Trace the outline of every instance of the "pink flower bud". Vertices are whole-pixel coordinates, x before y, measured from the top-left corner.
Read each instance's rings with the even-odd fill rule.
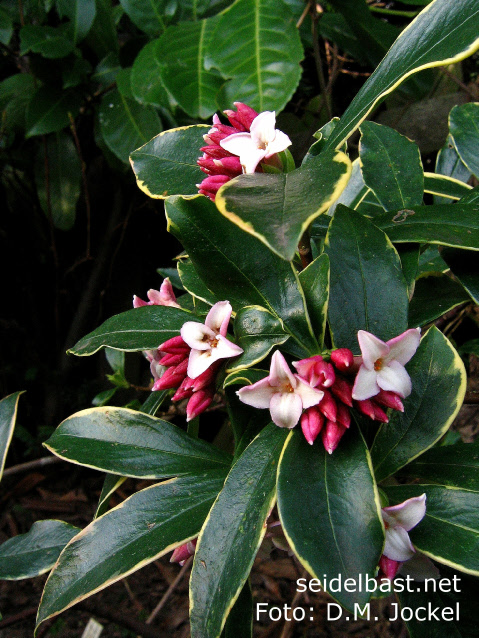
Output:
[[[380,559],[379,563],[379,567],[382,572],[387,579],[393,580],[401,564],[400,562],[390,559],[383,554]]]
[[[156,381],[153,387],[153,390],[163,390],[167,389],[178,388],[184,379],[187,371],[188,359],[184,359],[179,365],[168,368],[160,379]]]
[[[234,106],[236,107],[237,111],[234,117],[234,119],[240,122],[244,127],[248,132],[254,119],[259,115],[254,109],[243,103],[239,102],[234,102]],[[228,114],[228,118],[232,123],[234,127],[235,124],[231,120],[230,116]]]
[[[313,371],[311,375],[311,385],[314,387],[329,388],[334,384],[335,380],[335,374],[333,366],[331,364],[324,361],[317,361],[313,368]]]
[[[181,336],[176,336],[166,341],[157,348],[165,353],[174,354],[179,354],[185,352],[186,354],[189,352],[190,348],[186,343]]]
[[[141,307],[146,306],[149,304],[137,296],[135,294],[133,297],[133,308],[137,308]]]
[[[395,393],[390,391],[380,390],[379,394],[374,396],[374,401],[382,405],[396,410],[404,413],[404,407],[400,397]]]
[[[330,454],[336,449],[346,429],[343,425],[327,420],[326,424],[321,433],[323,444],[326,451]]]
[[[159,364],[167,367],[171,366],[175,366],[182,362],[187,355],[187,353],[171,354],[167,353],[160,359]]]
[[[335,422],[337,418],[337,406],[336,402],[328,390],[324,390],[324,395],[318,405],[319,409],[329,421]]]
[[[230,175],[231,177],[235,177],[242,174],[242,166],[240,161],[238,157],[226,157],[219,159],[214,159],[213,162],[217,170],[224,174]]]
[[[343,403],[337,403],[337,415],[336,422],[344,426],[345,428],[349,428],[351,420],[351,415],[348,407]]]
[[[361,401],[355,401],[355,407],[363,414],[367,416],[374,421],[375,419],[375,411],[374,406],[370,400],[366,399]]]
[[[199,193],[204,195],[208,197],[213,201],[214,201],[216,194],[221,187],[223,185],[227,182],[230,181],[230,177],[225,175],[211,175],[203,180],[201,183],[196,185],[199,189]]]
[[[309,383],[311,384],[311,379],[314,372],[314,368],[316,363],[324,361],[323,360],[322,356],[318,355],[313,356],[293,363],[293,365],[296,369],[299,375]]]
[[[304,436],[311,446],[323,427],[324,421],[324,416],[319,411],[316,406],[307,409],[301,416],[301,426]]]
[[[340,372],[345,372],[352,371],[354,360],[352,351],[347,348],[341,348],[335,350],[331,352],[331,361]]]
[[[352,390],[351,386],[347,381],[343,379],[336,375],[336,380],[331,388],[331,392],[341,401],[348,406],[351,407],[353,406],[352,395]]]
[[[171,400],[174,401],[178,401],[182,400],[186,398],[190,398],[193,394],[193,390],[189,387],[185,386],[185,379],[177,390],[173,396]]]
[[[371,402],[373,406],[374,412],[374,420],[376,420],[382,423],[388,423],[389,421],[387,414],[375,403],[374,399],[372,399]]]
[[[191,555],[192,556],[195,552],[197,542],[197,538],[178,547],[174,550],[170,559],[170,562],[175,563],[179,563],[181,567]]]
[[[193,419],[204,411],[211,403],[213,399],[213,392],[209,390],[200,390],[197,392],[195,392],[189,400],[187,406],[187,422]]]
[[[218,145],[213,144],[199,148],[205,155],[214,159],[219,159],[233,155]]]
[[[218,365],[213,364],[206,370],[193,380],[192,379],[191,385],[192,389],[196,392],[201,390],[214,383],[218,366]]]

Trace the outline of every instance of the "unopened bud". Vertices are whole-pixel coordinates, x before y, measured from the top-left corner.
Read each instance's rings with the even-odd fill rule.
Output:
[[[346,429],[343,425],[327,420],[326,424],[321,433],[323,444],[326,451],[330,454],[336,449]]]
[[[192,556],[195,552],[197,542],[197,538],[192,540],[178,547],[174,550],[170,559],[170,562],[175,563],[179,563],[181,567],[191,555]]]
[[[391,559],[387,557],[383,554],[379,561],[379,567],[382,572],[387,579],[393,580],[401,564],[400,562]]]
[[[345,380],[338,376],[336,376],[336,381],[331,388],[331,392],[341,401],[348,406],[351,407],[353,406],[352,393],[352,388],[350,384]]]
[[[377,403],[389,408],[391,408],[404,413],[404,406],[402,402],[400,397],[395,393],[390,391],[380,390],[379,394],[374,396],[374,401]]]
[[[347,372],[352,370],[354,359],[352,351],[347,348],[341,348],[331,352],[331,361],[337,369],[341,372]]]
[[[171,354],[167,353],[160,359],[159,364],[167,367],[172,366],[176,366],[184,360],[188,353],[175,354]]]
[[[323,427],[324,421],[324,416],[319,411],[316,406],[307,409],[301,416],[301,425],[302,431],[308,443],[312,445]]]
[[[370,399],[365,399],[367,400],[355,401],[355,406],[360,412],[374,421],[375,419],[375,411],[374,406]]]
[[[349,408],[343,403],[337,403],[337,415],[336,422],[342,425],[346,428],[350,427],[351,420],[351,416]]]
[[[197,392],[194,392],[192,396],[189,400],[187,406],[187,420],[188,422],[196,417],[209,407],[212,402],[213,398],[213,392],[206,390],[201,390]]]
[[[324,395],[322,399],[318,405],[319,409],[329,421],[335,422],[337,417],[337,406],[336,402],[328,390],[324,390]]]
[[[189,353],[190,348],[182,338],[181,336],[176,336],[162,343],[157,349],[165,353],[174,354],[179,354],[183,352]]]

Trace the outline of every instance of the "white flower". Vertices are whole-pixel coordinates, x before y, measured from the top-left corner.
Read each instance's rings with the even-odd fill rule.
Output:
[[[400,504],[393,506],[382,508],[382,515],[386,530],[385,539],[385,545],[383,553],[389,559],[400,562],[407,561],[414,556],[415,550],[407,533],[420,522],[424,516],[426,511],[426,493],[420,496],[411,498]]]
[[[186,322],[181,329],[181,337],[192,349],[189,355],[187,376],[194,379],[207,370],[212,364],[220,359],[236,356],[242,353],[243,349],[225,338],[232,311],[232,307],[228,301],[216,302],[209,312],[205,320],[205,325],[197,322]]]
[[[275,128],[275,112],[270,111],[266,111],[259,114],[253,121],[250,128],[250,133],[245,132],[233,134],[220,141],[220,146],[234,155],[239,156],[244,173],[254,173],[258,163],[267,158],[286,149],[291,143],[289,137],[281,131]]]
[[[368,399],[378,394],[382,390],[394,392],[402,398],[408,397],[412,389],[411,380],[404,366],[414,355],[419,345],[420,339],[420,328],[405,330],[407,331],[385,343],[370,333],[362,330],[358,331],[358,340],[362,355],[362,362],[354,383],[352,395],[353,399],[361,401]]]
[[[280,427],[293,428],[298,422],[303,410],[318,404],[324,396],[324,392],[312,387],[298,375],[293,375],[281,353],[277,350],[272,356],[269,376],[252,385],[241,388],[237,393],[241,401],[253,407],[262,409],[269,408],[273,422]]]

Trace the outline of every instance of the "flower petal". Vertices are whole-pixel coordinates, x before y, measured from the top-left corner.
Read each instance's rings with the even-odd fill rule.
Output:
[[[389,355],[386,358],[386,363],[394,359],[404,366],[412,357],[415,353],[420,343],[420,328],[406,330],[406,331],[400,335],[388,341],[387,344],[390,349]]]
[[[216,336],[215,332],[203,324],[191,321],[184,324],[183,325],[180,332],[183,339],[191,348],[198,350],[208,350],[212,348],[209,342],[210,339],[214,339]]]
[[[208,313],[205,320],[205,325],[216,333],[218,333],[225,337],[227,331],[228,325],[232,312],[231,304],[227,301],[221,301],[214,304]]]
[[[237,356],[243,353],[243,349],[237,345],[227,339],[221,335],[217,335],[217,345],[213,349],[213,354],[214,360],[233,357]]]
[[[410,395],[412,390],[412,385],[410,377],[404,367],[398,361],[390,361],[387,366],[384,366],[377,374],[377,384],[381,389],[394,392],[402,398],[404,398]]]
[[[275,127],[276,120],[274,111],[264,111],[257,116],[253,121],[250,128],[252,141],[254,142],[256,147],[262,147],[264,148],[275,139],[276,132]]]
[[[422,520],[425,515],[426,509],[426,494],[422,494],[421,496],[411,498],[400,504],[383,508],[383,514],[394,519],[394,524],[402,527],[407,531],[411,530],[414,527]]]
[[[271,399],[276,390],[269,383],[269,377],[265,377],[265,378],[249,386],[246,386],[242,388],[236,393],[241,401],[246,404],[259,409],[269,408]]]
[[[301,416],[302,410],[302,402],[300,396],[293,392],[289,392],[285,393],[281,392],[276,392],[272,397],[270,403],[270,411],[273,422],[280,427],[289,428],[293,428],[298,422]]]
[[[415,551],[407,532],[403,527],[397,526],[399,527],[389,527],[386,531],[385,546],[383,552],[384,555],[393,560],[401,562],[407,561],[414,555]]]
[[[363,365],[369,370],[374,369],[374,365],[377,360],[385,357],[389,354],[389,349],[388,345],[369,332],[362,330],[358,330],[358,340],[363,359]]]
[[[377,383],[377,374],[374,370],[369,370],[363,365],[361,365],[357,374],[352,391],[352,398],[359,401],[368,399],[376,395],[381,391]]]
[[[208,369],[209,367],[215,360],[212,355],[214,349],[209,348],[208,350],[202,350],[192,349],[189,355],[187,371],[187,376],[191,379],[195,379]]]
[[[276,128],[275,134],[275,138],[268,144],[267,149],[266,158],[270,157],[275,154],[283,151],[292,144],[290,138],[283,132],[277,129]]]
[[[265,156],[266,150],[258,148],[249,133],[239,133],[229,136],[220,142],[221,147],[233,154],[239,156],[245,173],[249,174],[254,173],[258,164]]]
[[[297,380],[297,386],[295,390],[295,394],[299,395],[301,399],[302,403],[303,409],[306,409],[318,404],[324,396],[324,391],[312,387],[299,376],[300,375],[295,375]]]
[[[297,382],[295,377],[292,373],[284,357],[278,349],[273,355],[271,360],[269,380],[271,385],[274,387],[279,387],[288,382],[294,388],[296,388]]]

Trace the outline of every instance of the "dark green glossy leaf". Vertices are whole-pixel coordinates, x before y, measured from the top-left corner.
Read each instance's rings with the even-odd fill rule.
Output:
[[[419,245],[411,243],[412,244],[403,244],[398,246],[397,249],[401,262],[402,271],[407,285],[407,290],[408,298],[411,299],[415,288],[415,281],[418,274],[419,265],[420,247]]]
[[[112,473],[139,478],[161,479],[176,476],[188,475],[222,467],[229,467],[231,460],[229,456],[205,441],[191,437],[178,427],[155,417],[124,408],[102,407],[84,410],[73,415],[61,423],[53,434],[43,445],[55,455],[75,463]]]
[[[91,79],[95,82],[97,82],[106,87],[115,82],[117,75],[121,68],[118,55],[114,52],[110,52],[99,62]]]
[[[448,137],[444,145],[437,155],[435,168],[436,174],[447,176],[464,183],[468,182],[471,176],[471,172],[462,162],[454,146],[454,141],[450,134]],[[450,203],[440,198],[435,197],[434,202],[435,204],[444,203]]]
[[[479,186],[477,186],[470,190],[468,194],[461,198],[460,203],[465,205],[466,204],[476,205],[479,204]]]
[[[469,294],[472,300],[479,305],[479,260],[474,252],[450,248],[446,248],[441,252],[441,256],[450,268],[452,272]]]
[[[309,573],[322,580],[325,573],[330,578],[342,577],[342,583],[347,578],[354,578],[357,583],[359,575],[374,577],[384,541],[384,534],[381,521],[379,497],[372,472],[368,450],[358,430],[352,426],[331,456],[324,449],[319,438],[312,446],[307,443],[299,429],[292,431],[282,456],[278,472],[278,507],[284,531],[291,547]],[[330,592],[346,609],[351,609],[355,603],[364,604],[371,595],[364,591],[348,592],[343,589],[339,592]]]
[[[0,400],[0,480],[2,476],[6,458],[13,434],[17,413],[19,396],[24,392],[22,391],[18,391]]]
[[[479,575],[479,493],[470,491],[436,485],[415,484],[390,487],[384,488],[389,499],[391,505],[403,502],[407,499],[426,493],[426,514],[422,521],[413,529],[409,533],[411,540],[416,548],[434,560],[470,574]]]
[[[346,347],[359,354],[357,335],[358,330],[367,330],[383,340],[391,339],[404,331],[407,326],[408,295],[406,283],[403,276],[399,256],[386,235],[363,216],[342,205],[337,208],[328,232],[325,248],[330,260],[330,281],[329,320],[335,347],[339,348]]]
[[[150,36],[154,37],[159,35],[163,32],[173,16],[175,7],[171,5],[170,0],[150,0],[146,2],[135,0],[119,0],[125,12],[136,26]]]
[[[269,410],[261,410],[248,406],[240,401],[236,394],[237,389],[234,385],[242,385],[249,384],[251,380],[237,377],[237,384],[233,381],[231,385],[225,386],[225,392],[227,399],[227,407],[235,442],[234,451],[234,458],[235,460],[242,454],[244,450],[259,433],[271,420]],[[268,375],[266,371],[261,371],[261,379]],[[235,373],[228,376],[233,377]]]
[[[119,39],[117,35],[114,17],[114,8],[110,0],[95,0],[96,8],[96,15],[94,21],[86,39],[87,45],[92,48],[99,60],[110,54],[118,53],[119,49]]]
[[[67,543],[82,530],[62,521],[56,520],[42,520],[34,523],[29,532],[11,538],[0,545],[0,580],[18,580],[35,577],[48,571],[52,568],[61,552]]]
[[[25,119],[27,106],[35,90],[35,83],[32,75],[25,73],[19,73],[10,76],[0,83],[0,110],[2,113],[2,127],[8,131],[25,128]]]
[[[128,351],[155,349],[162,343],[172,337],[178,335],[184,322],[197,320],[192,314],[183,310],[170,307],[153,305],[130,310],[112,317],[106,321],[98,328],[84,337],[67,352],[79,356],[92,355],[101,348],[106,346],[117,349]]]
[[[99,113],[100,126],[104,141],[110,150],[123,162],[128,163],[130,153],[153,137],[162,129],[161,122],[156,112],[152,107],[142,105],[134,100],[122,96],[118,90],[114,90],[104,96],[101,103]]]
[[[221,108],[230,108],[234,101],[240,100],[258,111],[270,110],[281,111],[295,91],[301,75],[300,61],[304,57],[300,38],[289,9],[283,0],[236,0],[231,7],[222,13],[211,41],[208,53],[209,65],[218,69],[223,77],[232,79],[226,83],[220,99]]]
[[[435,197],[435,205],[441,202],[436,200],[446,198],[447,203],[450,203],[450,200],[457,200],[467,195],[471,188],[466,184],[458,179],[441,175],[430,173],[424,173],[424,191],[433,194]]]
[[[443,273],[447,271],[448,267],[439,253],[438,247],[433,245],[428,247],[420,254],[418,276],[423,276],[427,274],[438,273]]]
[[[479,492],[479,441],[474,443],[459,443],[449,446],[436,447],[427,451],[403,469],[409,476],[422,479],[423,482],[431,483],[437,483],[444,486],[453,487]]]
[[[364,198],[369,190],[365,184],[361,170],[359,158],[358,158],[352,162],[352,170],[350,178],[347,184],[337,200],[333,204],[330,209],[328,214],[332,215],[338,204],[343,204],[351,208],[355,209]],[[313,223],[313,229],[318,222],[320,223],[325,220],[321,218],[316,218]]]
[[[246,449],[230,471],[224,486],[208,516],[199,538],[190,581],[190,618],[192,638],[215,638],[219,637],[229,610],[239,595],[251,569],[258,548],[266,530],[264,523],[274,503],[276,492],[276,472],[279,458],[288,432],[270,423]]]
[[[80,194],[81,172],[81,163],[74,143],[70,136],[61,131],[48,137],[45,142],[46,146],[47,160],[45,156],[45,147],[42,146],[37,154],[35,168],[35,178],[39,200],[43,210],[47,216],[51,215],[54,226],[61,230],[68,230],[74,225],[77,201]],[[47,182],[46,170],[48,170],[48,180]]]
[[[92,25],[96,15],[96,4],[95,0],[57,0],[56,5],[61,18],[67,16],[70,20],[69,29],[69,34],[75,44],[85,38],[89,31]]]
[[[228,372],[255,365],[264,359],[274,347],[283,344],[290,336],[285,332],[281,321],[265,309],[259,306],[245,306],[239,310],[235,318],[234,328],[236,337],[236,342],[245,352],[233,360],[229,367]]]
[[[479,250],[479,203],[465,204],[459,202],[458,204],[444,205],[418,206],[408,209],[390,212],[375,216],[374,223],[384,231],[393,242],[413,242],[437,244],[475,250]]]
[[[132,67],[131,76],[131,87],[133,95],[137,101],[143,104],[148,104],[168,106],[169,102],[168,96],[160,75],[161,67],[161,54],[160,39],[155,39],[145,45],[135,59]]]
[[[205,119],[212,115],[217,109],[216,95],[224,82],[223,78],[216,72],[205,68],[205,58],[216,21],[209,19],[196,22],[184,23],[168,28],[159,40],[159,45],[161,52],[161,77],[166,88],[184,111],[191,117]]]
[[[449,126],[456,150],[463,163],[476,177],[479,176],[479,161],[477,155],[477,148],[479,144],[479,103],[473,102],[454,107],[451,111],[449,117]]]
[[[240,176],[226,183],[217,193],[215,202],[220,212],[242,229],[258,238],[283,259],[292,260],[302,235],[316,217],[327,210],[337,198],[349,180],[351,169],[351,165],[345,153],[328,152],[312,159],[305,165],[298,169],[289,173],[271,174],[260,173]]]
[[[205,285],[199,277],[191,260],[182,260],[178,262],[178,271],[183,287],[192,295],[202,300],[207,304],[212,305],[218,301],[219,301]]]
[[[196,184],[201,182],[205,175],[196,163],[200,155],[200,149],[205,143],[203,137],[210,127],[206,125],[197,125],[172,129],[159,134],[146,144],[131,154],[131,164],[136,177],[139,188],[152,198],[163,199],[170,195],[196,195],[198,191]]]
[[[380,101],[406,79],[421,70],[459,61],[474,53],[479,46],[479,8],[475,0],[455,0],[453,12],[449,0],[435,0],[423,10],[399,36],[375,71],[364,85],[341,118],[341,122],[328,142],[328,148],[338,148],[348,138]]]
[[[372,122],[364,121],[360,127],[361,137],[359,148],[362,174],[366,185],[373,191],[382,206],[386,210],[393,210],[421,204],[424,190],[424,178],[419,148],[415,143],[391,128]]]
[[[404,413],[395,411],[391,414],[389,423],[381,425],[373,444],[371,452],[377,481],[381,481],[386,478],[433,446],[449,428],[462,404],[466,386],[466,375],[462,361],[450,343],[438,329],[433,326],[422,339],[418,350],[406,367],[412,382],[412,394],[404,400]]]
[[[0,7],[0,42],[5,45],[9,44],[11,37],[13,33],[13,23],[12,18],[9,12]]]
[[[223,633],[221,638],[252,638],[253,634],[253,602],[250,582],[246,582],[240,594],[228,615]]]
[[[267,376],[268,372],[265,370],[250,368],[235,371],[229,374],[225,379],[223,386],[226,388],[233,385],[241,385],[241,386],[253,384]]]
[[[75,116],[79,109],[82,97],[75,89],[64,91],[51,87],[44,86],[38,89],[32,97],[28,105],[26,116],[26,137],[31,137],[37,135],[45,134],[58,131],[69,124],[69,114]]]
[[[98,518],[108,511],[109,507],[109,501],[111,496],[128,478],[114,474],[106,474],[96,510],[93,519]]]
[[[427,277],[421,277],[416,283],[414,294],[409,309],[409,327],[413,327],[423,326],[433,321],[447,312],[460,304],[468,301],[469,298],[463,287],[446,275],[432,275]]]
[[[52,59],[65,57],[73,51],[75,42],[68,38],[64,28],[39,25],[26,25],[21,28],[20,33],[20,51],[22,55],[30,51],[41,54],[46,58]]]
[[[329,258],[327,254],[323,254],[318,257],[299,273],[299,279],[304,293],[314,332],[321,347],[323,345],[326,326],[328,307],[330,282],[329,269]]]
[[[185,542],[197,536],[212,504],[223,484],[226,473],[216,470],[199,475],[179,478],[149,487],[133,495],[89,525],[65,547],[47,581],[38,613],[37,624],[58,613],[146,565]]]
[[[169,220],[169,229],[180,239],[204,284],[220,299],[228,299],[237,313],[243,306],[256,305],[263,307],[283,322],[285,329],[306,352],[315,351],[318,347],[314,338],[294,267],[270,251],[255,237],[244,232],[221,214],[210,200],[202,196],[191,199],[171,198],[166,202],[166,213]]]

